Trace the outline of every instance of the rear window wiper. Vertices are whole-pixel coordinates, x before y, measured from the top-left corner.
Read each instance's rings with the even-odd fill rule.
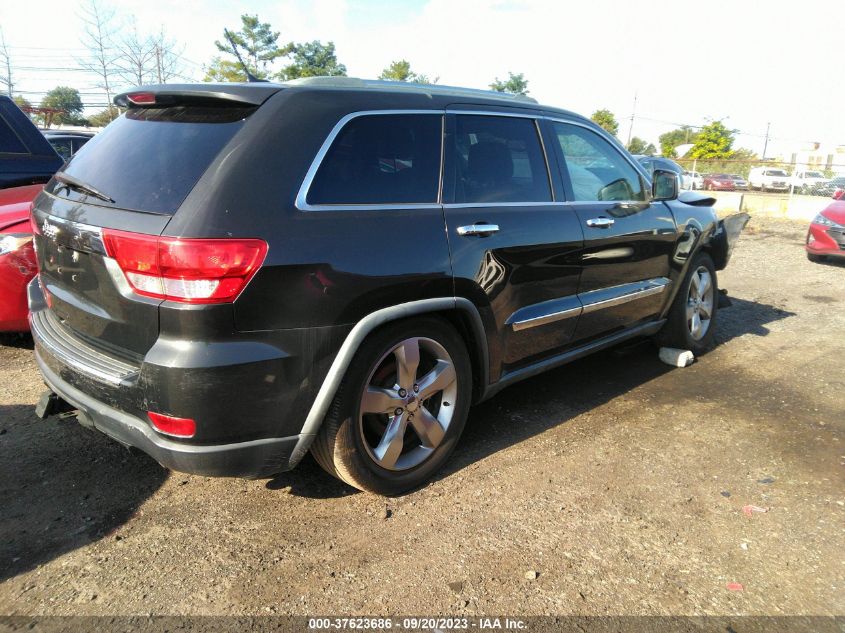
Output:
[[[63,184],[68,188],[93,196],[101,200],[111,203],[115,203],[115,201],[107,195],[90,185],[78,179],[63,172],[54,174],[55,179]]]

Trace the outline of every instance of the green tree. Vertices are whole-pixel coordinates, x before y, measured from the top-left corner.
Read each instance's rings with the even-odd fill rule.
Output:
[[[397,61],[392,61],[390,65],[384,69],[379,77],[380,80],[401,81],[413,81],[416,75],[411,70],[410,63],[406,60],[402,59]]]
[[[31,102],[25,98],[21,95],[18,95],[13,98],[13,100],[17,106],[23,110],[24,108],[28,108],[32,106]]]
[[[691,126],[686,126],[667,132],[659,136],[659,141],[662,155],[666,157],[672,158],[676,157],[675,148],[679,145],[690,143],[695,143],[698,135]]]
[[[346,76],[347,70],[345,65],[338,62],[335,50],[335,45],[331,41],[325,44],[317,40],[300,44],[292,45],[292,63],[284,68],[278,75],[279,79],[288,80],[307,77],[326,76]]]
[[[54,108],[62,111],[53,116],[52,121],[58,124],[84,125],[88,122],[82,117],[83,107],[79,92],[73,88],[62,86],[58,86],[47,93],[40,103],[40,107],[47,108]]]
[[[733,131],[729,130],[722,122],[717,120],[710,123],[702,128],[697,137],[692,148],[688,154],[690,158],[703,159],[727,159],[733,156],[732,146],[734,141]]]
[[[636,136],[633,136],[627,148],[630,153],[639,155],[641,154],[651,156],[657,153],[656,147],[652,144]]]
[[[601,109],[595,111],[591,116],[591,120],[608,132],[613,135],[617,134],[619,128],[619,124],[611,111],[607,109]]]
[[[509,93],[525,96],[529,94],[528,85],[528,80],[525,79],[523,73],[516,74],[508,72],[509,77],[506,81],[502,81],[498,77],[488,86],[495,91]]]
[[[261,23],[257,15],[241,15],[242,27],[240,31],[231,31],[224,28],[224,39],[215,41],[215,45],[220,52],[231,57],[232,59],[216,56],[206,70],[205,81],[244,81],[247,77],[238,59],[240,57],[251,74],[258,78],[267,78],[270,73],[269,67],[277,58],[287,56],[291,51],[292,43],[281,47],[278,44],[279,32],[273,31],[269,23]]]
[[[394,61],[386,68],[382,72],[378,79],[384,80],[410,82],[422,84],[436,84],[439,78],[431,80],[427,75],[414,73],[411,69],[410,64],[407,60],[403,60]]]
[[[117,107],[114,107],[110,109],[105,109],[87,118],[89,123],[93,127],[104,127],[119,116],[121,113]]]

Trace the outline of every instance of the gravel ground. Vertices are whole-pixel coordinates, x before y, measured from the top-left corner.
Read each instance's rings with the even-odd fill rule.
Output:
[[[3,338],[0,360],[0,614],[325,614],[329,613],[478,615],[491,613],[612,615],[845,614],[845,451],[842,397],[845,381],[845,264],[811,265],[801,249],[805,226],[754,218],[719,283],[729,290],[734,306],[720,313],[719,346],[685,370],[662,365],[648,343],[604,353],[515,386],[472,410],[465,434],[446,471],[425,489],[391,500],[356,492],[324,475],[309,457],[294,471],[263,481],[203,478],[168,472],[70,420],[38,421],[31,412],[42,388],[27,339]],[[766,510],[745,515],[747,504]]]

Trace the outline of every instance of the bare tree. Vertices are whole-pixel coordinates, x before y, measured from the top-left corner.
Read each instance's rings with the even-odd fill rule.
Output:
[[[152,37],[140,36],[134,23],[131,27],[116,45],[117,58],[114,63],[118,75],[126,82],[133,86],[138,86],[155,81],[157,61],[157,49]]]
[[[113,79],[116,73],[115,61],[119,55],[115,50],[113,39],[115,29],[113,24],[114,18],[114,11],[99,4],[97,0],[89,0],[88,4],[81,5],[81,12],[79,16],[83,24],[83,33],[80,41],[90,52],[88,58],[78,60],[80,66],[97,75],[98,79],[97,86],[105,91],[108,104],[109,115],[114,119],[117,115],[117,110],[112,103],[112,91]]]
[[[0,62],[6,75],[0,75],[0,83],[6,86],[8,95],[11,99],[13,91],[13,80],[11,68],[11,60],[5,40],[2,28],[0,28]]]

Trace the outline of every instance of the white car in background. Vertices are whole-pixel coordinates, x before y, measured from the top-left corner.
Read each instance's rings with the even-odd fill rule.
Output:
[[[694,190],[703,188],[703,176],[700,172],[694,171],[684,171],[683,175],[683,179],[691,184],[690,188]]]
[[[815,170],[800,170],[795,172],[792,178],[791,183],[796,193],[815,195],[819,195],[819,190],[831,180],[825,177],[822,172]]]
[[[762,192],[769,191],[775,191],[784,192],[789,190],[790,186],[790,177],[783,169],[767,167],[756,167],[750,170],[748,181],[749,190],[758,189]]]

